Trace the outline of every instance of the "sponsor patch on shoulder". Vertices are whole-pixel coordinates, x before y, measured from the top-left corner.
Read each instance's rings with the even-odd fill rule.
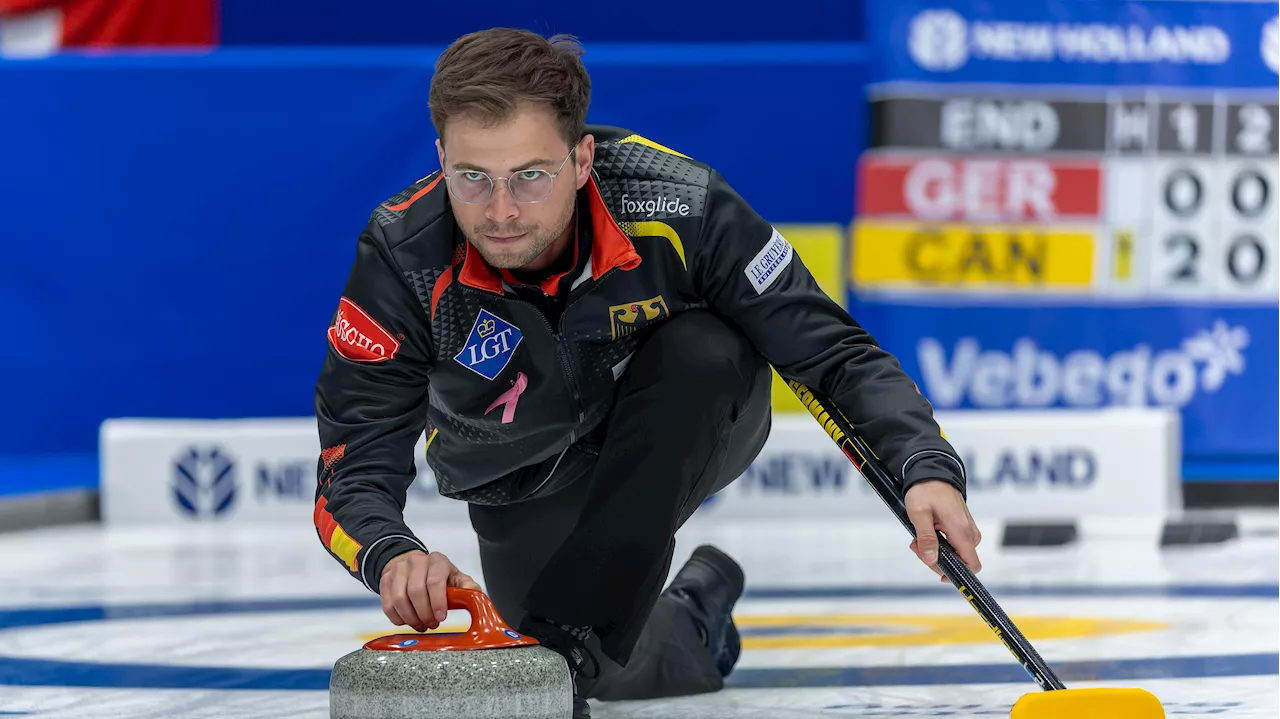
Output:
[[[766,290],[775,282],[792,259],[794,251],[791,245],[775,228],[769,241],[765,246],[746,266],[744,273],[758,294],[762,294]]]
[[[343,296],[340,301],[334,324],[328,330],[329,341],[340,355],[349,360],[357,362],[378,363],[393,359],[401,345],[396,338],[353,301]]]

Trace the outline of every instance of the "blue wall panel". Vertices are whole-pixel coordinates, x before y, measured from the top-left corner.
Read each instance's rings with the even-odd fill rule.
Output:
[[[13,324],[0,363],[7,412],[0,413],[0,457],[93,452],[100,421],[113,416],[204,417],[307,415],[325,344],[325,331],[352,260],[355,239],[374,205],[437,167],[426,99],[436,50],[224,50],[208,56],[78,58],[0,63],[0,137],[10,138],[0,169],[0,304]],[[764,215],[777,222],[848,222],[853,210],[853,167],[865,130],[861,92],[865,55],[857,45],[695,48],[601,48],[588,58],[596,90],[590,121],[621,124],[717,166]]]
[[[567,0],[551,3],[534,3],[527,0],[490,0],[484,3],[447,2],[409,2],[397,0],[220,0],[223,42],[232,45],[402,44],[443,45],[466,33],[498,25],[529,29],[547,35],[562,32],[576,34],[588,42],[688,42],[857,41],[864,36],[862,3],[839,0],[813,0],[804,4],[803,12],[779,12],[777,7],[757,6],[754,13],[749,5],[725,2],[681,2],[677,0],[654,0],[644,3],[607,3]]]

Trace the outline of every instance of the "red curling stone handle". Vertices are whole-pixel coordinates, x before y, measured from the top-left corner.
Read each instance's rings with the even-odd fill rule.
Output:
[[[502,619],[488,597],[482,591],[449,587],[446,591],[449,609],[466,609],[471,616],[471,625],[465,633],[411,633],[388,635],[371,640],[364,645],[363,649],[379,651],[437,651],[502,648],[537,645],[537,640],[514,631]]]

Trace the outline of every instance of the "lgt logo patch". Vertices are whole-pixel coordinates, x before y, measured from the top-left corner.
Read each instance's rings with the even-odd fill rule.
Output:
[[[517,327],[489,312],[482,309],[479,313],[464,347],[453,358],[464,366],[491,381],[495,379],[506,367],[522,339],[522,333]]]

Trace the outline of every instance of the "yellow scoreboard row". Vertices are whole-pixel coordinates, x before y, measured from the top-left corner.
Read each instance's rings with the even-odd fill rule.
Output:
[[[1040,226],[991,226],[958,224],[924,225],[917,222],[858,223],[853,236],[850,276],[855,286],[864,289],[901,287],[942,288],[971,288],[984,287],[1089,289],[1095,284],[1095,239],[1091,228],[1048,228]]]
[[[1280,288],[1280,241],[1275,223],[1172,224],[1148,221],[1079,224],[1075,225],[943,223],[870,219],[855,223],[852,233],[849,279],[859,292],[956,295],[1011,294],[1033,297],[1054,295],[1160,301],[1172,299],[1275,304]]]
[[[937,223],[877,218],[854,223],[846,250],[846,229],[839,225],[782,225],[778,227],[830,295],[845,304],[845,281],[858,292],[956,295],[1011,294],[1027,296],[1066,295],[1160,300],[1175,298],[1275,303],[1280,288],[1278,227],[1274,226],[1162,227],[1148,223],[1020,224]]]
[[[778,225],[819,283],[839,303],[846,304],[846,285],[860,292],[956,295],[1013,294],[1033,298],[1052,294],[1120,298],[1234,300],[1275,304],[1280,288],[1278,227],[1177,228],[1171,231],[1142,224],[1082,224],[1078,225],[939,223],[875,219],[858,222],[849,230],[839,225]]]

